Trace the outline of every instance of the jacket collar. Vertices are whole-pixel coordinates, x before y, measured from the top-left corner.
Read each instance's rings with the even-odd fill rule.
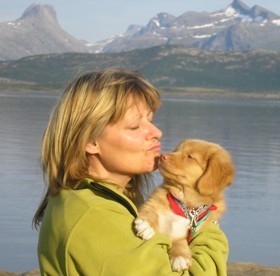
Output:
[[[88,178],[86,178],[77,185],[76,189],[90,189],[96,193],[98,195],[108,199],[119,203],[125,207],[134,217],[137,217],[137,209],[132,201],[117,189],[117,187],[111,184],[100,182],[96,182]]]

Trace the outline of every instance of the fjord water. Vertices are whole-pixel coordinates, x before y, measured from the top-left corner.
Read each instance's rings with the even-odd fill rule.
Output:
[[[226,190],[226,197],[228,204],[228,210],[219,224],[227,234],[230,244],[230,261],[254,262],[265,265],[280,266],[280,241],[279,237],[280,223],[278,214],[280,206],[280,99],[212,96],[166,95],[163,99],[162,107],[155,117],[154,121],[163,131],[165,135],[162,139],[163,151],[171,151],[181,139],[192,138],[206,139],[220,144],[231,152],[237,170],[235,182]],[[32,217],[40,201],[44,188],[42,175],[39,163],[41,138],[46,125],[50,111],[57,98],[57,93],[28,92],[14,93],[0,93],[0,249],[0,269],[18,272],[22,272],[38,267],[36,255],[37,232],[31,228]]]

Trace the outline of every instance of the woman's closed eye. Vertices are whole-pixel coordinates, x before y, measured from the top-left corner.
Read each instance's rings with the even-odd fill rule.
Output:
[[[140,126],[138,125],[134,126],[132,126],[131,125],[130,130],[135,130],[139,129]]]

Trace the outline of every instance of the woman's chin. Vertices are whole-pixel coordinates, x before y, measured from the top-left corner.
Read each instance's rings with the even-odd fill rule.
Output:
[[[153,163],[151,172],[157,170],[159,167],[159,162],[160,156],[156,156],[154,159],[154,162]]]

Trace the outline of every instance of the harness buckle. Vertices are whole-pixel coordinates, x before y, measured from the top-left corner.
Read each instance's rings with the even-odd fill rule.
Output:
[[[188,214],[190,218],[190,224],[189,229],[193,229],[192,230],[196,228],[197,224],[197,214],[195,210],[189,210]]]

